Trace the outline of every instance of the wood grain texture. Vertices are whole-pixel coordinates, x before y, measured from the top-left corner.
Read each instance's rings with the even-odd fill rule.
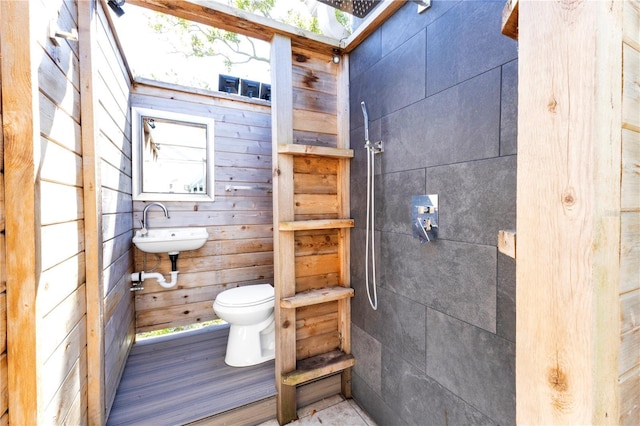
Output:
[[[291,84],[292,78],[291,39],[277,35],[272,39],[271,54],[272,80],[272,128],[273,150],[273,192],[274,206],[273,211],[274,233],[274,282],[275,292],[276,354],[275,377],[277,392],[277,418],[281,425],[296,419],[296,397],[295,386],[285,386],[279,379],[283,373],[294,370],[296,365],[295,350],[295,311],[291,310],[281,309],[278,300],[295,295],[294,234],[280,232],[280,222],[294,220],[293,189],[293,180],[294,166],[292,157],[279,155],[279,146],[290,144],[293,136],[293,97]]]
[[[618,294],[620,251],[620,169],[622,102],[622,2],[519,2],[519,15],[518,176],[517,230],[518,234],[517,272],[516,409],[518,423],[547,424],[615,424],[619,422],[617,367],[619,347],[620,312]],[[595,29],[592,38],[579,35]]]
[[[11,424],[38,424],[39,412],[37,398],[38,375],[36,345],[36,264],[39,260],[36,245],[36,234],[35,157],[34,147],[40,138],[38,103],[37,64],[32,62],[32,51],[34,46],[31,21],[35,5],[29,2],[1,2],[0,13],[4,22],[11,22],[12,26],[0,25],[0,51],[2,55],[0,70],[2,89],[2,110],[3,126],[6,233],[6,246],[11,249],[6,251],[7,301],[7,321],[10,326],[7,331],[8,351],[7,355],[8,367],[7,384],[9,389],[21,389],[21,392],[9,392],[7,404],[11,407],[10,420]]]
[[[228,332],[228,326],[206,328],[173,336],[140,341],[133,347],[107,423],[111,425],[140,423],[151,424],[183,424],[216,415],[275,395],[273,361],[240,369],[227,366],[224,362]]]

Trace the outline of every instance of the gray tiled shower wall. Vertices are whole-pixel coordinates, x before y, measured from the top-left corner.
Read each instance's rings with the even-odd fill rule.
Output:
[[[380,425],[421,424],[515,424],[515,261],[497,252],[497,237],[499,229],[515,229],[516,193],[517,43],[500,34],[501,14],[505,1],[433,1],[430,9],[418,15],[415,3],[408,2],[350,55],[351,143],[356,155],[352,162],[351,210],[356,223],[351,242],[351,276],[356,295],[352,302],[352,345],[357,361],[353,378],[353,396]],[[376,157],[376,249],[378,280],[378,311],[372,310],[367,300],[364,273],[366,190],[366,160],[363,119],[359,102],[366,101],[370,122],[370,140],[384,140],[384,153]],[[439,240],[423,245],[412,237],[410,221],[411,196],[439,193],[440,221]]]

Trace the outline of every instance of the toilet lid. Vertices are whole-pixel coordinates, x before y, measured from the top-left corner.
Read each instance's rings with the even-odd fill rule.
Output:
[[[260,284],[258,285],[249,285],[226,290],[219,294],[216,299],[216,304],[227,306],[251,306],[274,300],[274,290],[272,286],[268,284]]]

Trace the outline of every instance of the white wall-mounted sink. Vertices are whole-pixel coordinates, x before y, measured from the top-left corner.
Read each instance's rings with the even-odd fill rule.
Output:
[[[154,228],[148,229],[146,235],[142,235],[142,230],[137,230],[132,242],[141,250],[148,253],[174,253],[182,251],[198,249],[203,246],[208,237],[208,233],[205,227],[187,227],[183,228]]]

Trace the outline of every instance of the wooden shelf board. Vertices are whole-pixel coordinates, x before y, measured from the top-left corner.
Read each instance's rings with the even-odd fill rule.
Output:
[[[353,149],[345,149],[329,147],[298,144],[280,144],[278,147],[278,153],[283,154],[297,155],[318,156],[341,158],[353,158],[354,154]]]
[[[280,306],[282,308],[290,309],[317,304],[344,299],[353,297],[354,293],[354,289],[350,287],[326,287],[307,291],[299,293],[293,296],[281,299]]]
[[[512,258],[516,259],[516,232],[508,230],[499,230],[498,237],[498,250],[502,253]]]
[[[319,219],[317,220],[289,221],[279,223],[279,230],[282,231],[317,230],[322,229],[349,228],[354,227],[354,219]]]
[[[324,376],[338,372],[354,366],[355,362],[353,355],[343,353],[342,351],[336,350],[298,361],[297,369],[291,372],[282,375],[282,384],[292,386],[308,382]]]

